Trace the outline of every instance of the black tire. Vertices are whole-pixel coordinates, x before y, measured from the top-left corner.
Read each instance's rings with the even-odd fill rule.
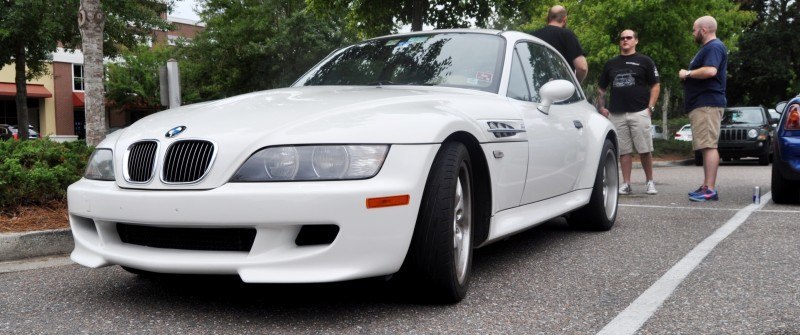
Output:
[[[407,282],[426,301],[437,303],[455,303],[461,301],[466,295],[470,281],[473,250],[473,224],[474,216],[471,161],[466,147],[458,142],[449,142],[443,144],[434,161],[427,180],[410,248],[399,277]]]
[[[593,188],[589,203],[569,215],[568,223],[571,227],[584,230],[605,231],[610,230],[613,226],[616,219],[618,204],[619,172],[617,158],[617,152],[612,141],[607,139],[604,144],[601,154]]]
[[[770,164],[770,150],[769,146],[767,146],[759,157],[758,161],[759,165],[765,166]]]
[[[772,199],[775,204],[793,204],[800,203],[800,182],[786,179],[781,175],[778,164],[773,163],[772,169],[771,184]]]
[[[695,165],[698,166],[703,166],[703,156],[701,151],[700,150],[696,150],[698,151],[695,151],[694,160]]]

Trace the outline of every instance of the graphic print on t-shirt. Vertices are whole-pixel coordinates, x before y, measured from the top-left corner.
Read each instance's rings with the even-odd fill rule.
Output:
[[[627,72],[623,73],[617,73],[614,78],[614,80],[612,84],[614,88],[630,87],[635,85],[635,80],[632,72]]]

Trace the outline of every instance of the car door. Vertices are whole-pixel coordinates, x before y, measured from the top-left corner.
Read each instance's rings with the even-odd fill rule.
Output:
[[[552,80],[561,79],[569,80],[578,87],[563,59],[545,46],[531,42],[522,42],[515,46],[512,62],[512,72],[510,83],[521,81],[514,76],[523,76],[528,90],[527,95],[521,94],[522,90],[509,88],[509,97],[514,99],[514,103],[522,113],[529,141],[528,146],[529,150],[528,169],[521,204],[526,204],[558,196],[574,190],[578,175],[583,168],[586,157],[586,147],[583,128],[588,119],[575,104],[584,100],[578,88],[572,97],[562,102],[554,103],[547,114],[536,109],[540,101],[539,90],[544,84]]]

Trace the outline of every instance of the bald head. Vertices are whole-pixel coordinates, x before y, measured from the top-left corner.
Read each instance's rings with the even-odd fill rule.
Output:
[[[715,19],[711,16],[705,16],[698,18],[695,22],[695,23],[698,27],[703,28],[707,31],[711,33],[715,33],[717,29],[717,23]]]
[[[560,5],[556,5],[551,7],[548,13],[547,19],[549,23],[556,23],[563,24],[567,16],[567,12],[566,8]]]
[[[713,39],[716,39],[717,23],[715,19],[711,16],[704,16],[697,19],[694,23],[694,30],[693,35],[696,43],[700,44],[704,44]]]

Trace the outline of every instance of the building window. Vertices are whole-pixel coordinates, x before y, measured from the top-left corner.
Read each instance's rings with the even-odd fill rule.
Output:
[[[84,91],[84,76],[83,65],[81,64],[73,64],[73,90],[76,91]]]

